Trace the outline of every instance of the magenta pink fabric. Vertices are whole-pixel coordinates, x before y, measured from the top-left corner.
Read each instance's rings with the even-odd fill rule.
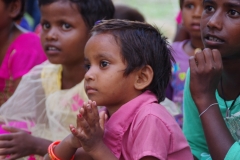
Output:
[[[2,63],[0,69],[0,92],[4,90],[5,86],[5,82],[11,78],[12,76],[13,80],[21,77],[25,74],[35,66],[41,63],[47,59],[45,55],[40,42],[40,38],[34,33],[24,33],[17,37],[14,41],[9,47]]]
[[[179,11],[175,19],[177,23],[177,24],[181,24],[182,22],[182,18],[181,11]]]
[[[32,133],[26,129],[28,128],[26,123],[25,122],[13,121],[11,123],[10,121],[8,125],[10,126],[24,130],[30,134]],[[3,125],[0,125],[0,134],[8,134],[9,132],[4,130],[1,126]],[[34,156],[35,155],[30,155],[28,158],[28,160],[36,160]],[[35,125],[33,123],[29,125]],[[9,157],[11,156],[6,156]]]
[[[110,118],[105,125],[104,142],[110,149],[118,159],[123,160],[138,160],[146,156],[152,156],[162,160],[192,160],[193,158],[188,143],[185,138],[179,126],[174,119],[168,112],[164,107],[157,103],[157,99],[153,93],[149,91],[147,91],[142,94],[119,108]]]

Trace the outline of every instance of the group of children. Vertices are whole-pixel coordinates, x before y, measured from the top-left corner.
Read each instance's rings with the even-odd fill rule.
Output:
[[[32,33],[27,33],[16,25],[15,21],[22,17],[24,0],[0,0],[0,14],[4,15],[0,23],[0,58],[1,66],[0,70],[2,94],[9,97],[1,97],[0,119],[2,126],[0,141],[0,156],[4,159],[50,159],[54,160],[81,159],[87,160],[110,159],[172,160],[217,159],[236,160],[240,158],[240,149],[239,142],[240,135],[239,100],[240,88],[239,82],[240,40],[238,34],[240,22],[239,0],[180,0],[182,23],[190,38],[179,42],[174,42],[171,49],[166,39],[158,29],[149,24],[142,22],[114,19],[114,6],[111,0],[38,0],[41,13],[41,30],[40,39]],[[171,90],[170,99],[177,103],[183,112],[183,132],[177,123],[164,107],[160,104],[165,98],[167,88]]]

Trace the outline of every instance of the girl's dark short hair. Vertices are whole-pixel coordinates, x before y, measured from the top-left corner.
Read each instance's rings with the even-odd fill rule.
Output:
[[[13,18],[14,22],[15,20],[19,20],[23,17],[25,10],[25,0],[20,0],[21,4],[21,8],[19,14],[15,17]],[[13,2],[17,1],[15,0],[3,0],[3,1],[6,5],[7,6]]]
[[[147,23],[130,21],[124,20],[114,19],[112,20],[103,21],[97,25],[92,29],[92,35],[104,33],[110,34],[114,36],[117,43],[120,46],[123,59],[124,62],[126,62],[127,66],[124,72],[124,76],[128,76],[132,72],[141,68],[147,65],[151,66],[153,70],[154,74],[153,79],[150,85],[145,89],[151,91],[157,96],[159,103],[165,99],[165,90],[168,84],[171,77],[171,71],[172,65],[171,61],[174,61],[169,44],[167,40],[159,31],[156,27],[154,27]]]
[[[40,7],[44,5],[46,5],[59,1],[67,2],[68,1],[73,3],[77,5],[78,7],[79,12],[82,16],[87,26],[91,29],[94,25],[96,21],[106,19],[104,20],[111,19],[112,19],[114,14],[114,6],[111,0],[39,0],[39,5]]]

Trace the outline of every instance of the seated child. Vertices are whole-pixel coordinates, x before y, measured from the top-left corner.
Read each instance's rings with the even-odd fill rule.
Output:
[[[30,72],[23,77],[17,89],[12,97],[7,102],[3,104],[0,110],[0,122],[11,126],[2,126],[2,128],[11,133],[7,134],[0,134],[0,155],[7,155],[11,154],[11,159],[16,159],[30,155],[37,155],[44,156],[47,152],[47,148],[52,141],[66,137],[70,133],[69,128],[69,123],[74,123],[79,109],[79,105],[88,99],[84,90],[84,77],[85,73],[84,64],[84,48],[86,43],[89,38],[90,31],[94,25],[96,21],[104,19],[112,19],[114,12],[114,6],[111,0],[70,0],[39,0],[39,4],[41,12],[41,24],[43,29],[41,33],[41,43],[49,60],[39,65],[35,66]],[[24,127],[19,127],[21,123],[26,123]],[[77,104],[71,103],[73,97]],[[26,132],[22,129],[26,129],[30,132]]]
[[[54,142],[49,147],[49,155],[46,155],[45,159],[70,159],[74,155],[76,159],[93,159],[148,160],[166,159],[177,160],[192,160],[193,158],[185,138],[180,128],[174,119],[163,106],[158,103],[165,99],[165,90],[170,78],[172,56],[166,38],[161,35],[158,30],[150,25],[145,23],[112,19],[114,20],[103,21],[93,28],[92,34],[85,47],[85,66],[87,70],[84,84],[86,93],[91,100],[84,104],[77,117],[77,128],[70,124],[70,130],[73,132],[61,142]],[[98,114],[97,105],[106,106],[106,115],[103,111]]]
[[[192,152],[195,157],[202,160],[240,160],[240,154],[240,78],[240,27],[240,18],[239,1],[225,0],[203,0],[203,5],[204,9],[202,14],[201,23],[201,30],[202,38],[205,49],[196,53],[189,61],[190,66],[190,70],[187,75],[186,82],[186,86],[184,90],[184,118],[183,131],[191,147]]]
[[[0,106],[10,98],[15,91],[23,75],[30,71],[34,66],[39,64],[45,61],[46,57],[42,48],[39,37],[36,34],[27,32],[17,25],[15,22],[21,19],[23,15],[25,6],[24,0],[1,0],[0,3],[1,8],[0,13],[1,16],[0,21]]]

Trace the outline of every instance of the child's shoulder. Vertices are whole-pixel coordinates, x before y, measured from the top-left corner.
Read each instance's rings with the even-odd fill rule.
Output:
[[[29,49],[34,48],[40,48],[38,47],[42,48],[41,47],[40,37],[34,33],[30,32],[25,32],[27,33],[23,33],[18,36],[14,41],[12,44],[15,48],[25,48]]]
[[[135,118],[134,122],[137,124],[139,124],[148,119],[152,119],[154,121],[158,121],[162,123],[162,124],[167,126],[170,125],[174,124],[175,125],[176,123],[172,115],[168,112],[166,108],[160,104],[156,103],[150,103],[140,109],[136,115]]]
[[[16,57],[17,55],[23,58],[24,57],[28,57],[29,61],[31,60],[38,61],[42,62],[46,60],[46,55],[45,55],[42,47],[41,44],[39,36],[34,33],[28,32],[27,33],[23,33],[21,34],[13,41],[8,50],[8,52],[13,52],[11,51],[15,50],[14,56]]]
[[[186,44],[189,40],[188,39],[186,40],[173,42],[171,45],[172,48],[175,49],[180,49],[181,48],[182,49],[185,43]]]
[[[186,53],[184,49],[184,45],[188,42],[190,41],[188,40],[183,40],[185,41],[181,41],[173,42],[171,45],[172,50],[172,54],[176,61],[178,61],[178,59],[182,59],[187,60],[189,59],[189,57]]]

